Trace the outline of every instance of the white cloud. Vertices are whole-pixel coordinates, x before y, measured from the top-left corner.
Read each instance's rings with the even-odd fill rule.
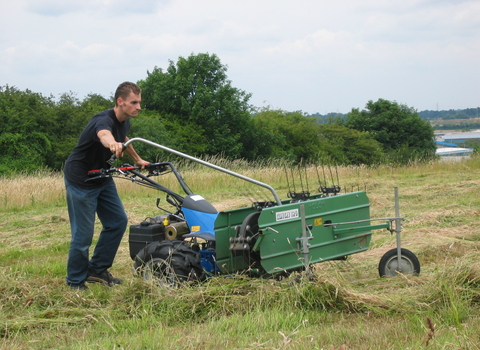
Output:
[[[469,108],[479,104],[475,91],[480,75],[476,61],[480,54],[480,3],[476,1],[444,0],[366,0],[361,2],[350,0],[329,1],[313,0],[245,0],[240,2],[231,0],[167,0],[163,1],[89,0],[82,1],[22,0],[12,2],[0,1],[0,85],[8,84],[47,94],[75,91],[82,95],[92,92],[108,95],[120,81],[144,79],[147,71],[156,66],[166,68],[169,60],[176,61],[178,57],[201,52],[215,53],[229,69],[227,73],[234,86],[253,93],[252,103],[258,105],[269,104],[278,108],[311,112],[348,111],[353,107],[363,108],[368,100],[382,97],[405,103],[419,109],[434,109],[437,103],[444,108]]]
[[[75,0],[26,0],[25,5],[26,11],[45,16],[60,16],[80,12],[91,14],[94,13],[100,13],[103,15],[128,15],[132,13],[150,13],[155,11],[159,8],[166,6],[171,0],[162,0],[158,1],[146,0],[138,0],[134,1],[128,0],[85,0],[81,1]]]

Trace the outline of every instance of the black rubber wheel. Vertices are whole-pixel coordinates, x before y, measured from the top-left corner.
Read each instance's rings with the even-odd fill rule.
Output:
[[[399,258],[398,260],[397,247],[386,252],[381,259],[379,263],[378,269],[380,277],[389,276],[395,276],[400,273],[406,275],[418,275],[420,272],[420,264],[418,259],[415,254],[408,250],[403,248],[401,250],[401,260],[399,265]]]
[[[198,282],[205,279],[205,274],[202,267],[199,253],[191,249],[187,242],[174,240],[170,241],[153,242],[149,244],[139,252],[135,258],[134,267],[135,272],[141,275],[146,280],[151,281],[164,288],[169,287],[178,287],[184,284]]]

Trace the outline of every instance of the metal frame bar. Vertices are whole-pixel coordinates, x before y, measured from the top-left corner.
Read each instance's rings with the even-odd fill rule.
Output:
[[[242,175],[221,167],[213,164],[194,157],[175,150],[159,144],[152,142],[142,138],[131,138],[124,144],[126,148],[130,143],[139,141],[161,149],[176,155],[193,161],[220,171],[238,178],[265,188],[269,190],[272,194],[276,201],[277,205],[282,205],[281,201],[275,190],[269,185]]]
[[[399,200],[398,187],[394,187],[395,205],[395,226],[397,245],[397,255],[398,267],[400,270],[402,256],[401,251],[401,221],[399,217]]]
[[[296,241],[300,243],[300,252],[303,253],[304,265],[306,274],[309,275],[310,271],[309,270],[310,260],[309,256],[310,250],[310,243],[309,245],[308,241],[314,238],[312,237],[308,237],[307,232],[307,226],[306,221],[305,208],[304,203],[300,203],[300,214],[302,229],[302,236],[296,238]]]
[[[391,232],[396,231],[397,254],[400,267],[401,257],[401,232],[402,230],[401,225],[401,221],[405,220],[405,218],[400,216],[398,187],[394,187],[395,214],[395,217],[391,218],[378,218],[361,220],[348,222],[336,223],[331,223],[323,225],[326,227],[367,222],[385,220],[389,221],[390,223],[395,222],[395,229],[390,229]],[[384,228],[388,228],[389,223],[375,225],[365,226],[348,229],[336,229],[336,227],[333,228],[335,233],[339,234],[351,231],[368,229],[371,230]]]

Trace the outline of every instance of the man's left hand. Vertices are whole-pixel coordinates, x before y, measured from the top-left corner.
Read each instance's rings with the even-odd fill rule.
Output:
[[[140,159],[134,164],[141,167],[141,169],[145,169],[145,166],[149,164],[149,162],[142,159]]]

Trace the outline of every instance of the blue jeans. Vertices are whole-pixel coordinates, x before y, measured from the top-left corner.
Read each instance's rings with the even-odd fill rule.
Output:
[[[101,273],[111,267],[126,228],[128,219],[114,183],[113,181],[97,189],[81,189],[72,185],[65,179],[67,201],[72,237],[68,257],[66,282],[70,285],[77,285],[83,283],[87,277],[89,271]],[[95,213],[103,226],[92,257],[89,261],[89,251],[94,234]]]

